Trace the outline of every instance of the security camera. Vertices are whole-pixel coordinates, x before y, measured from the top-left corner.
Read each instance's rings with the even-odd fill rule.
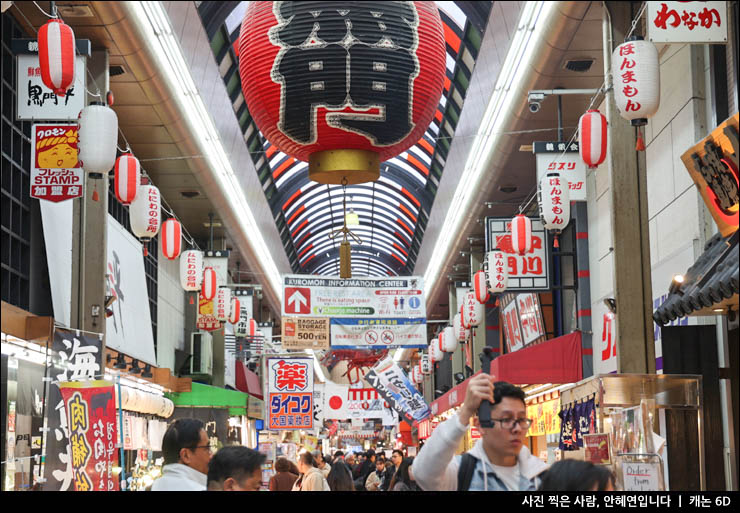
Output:
[[[529,92],[528,95],[529,110],[533,113],[537,113],[541,107],[541,102],[544,101],[545,95],[544,93],[536,92]]]

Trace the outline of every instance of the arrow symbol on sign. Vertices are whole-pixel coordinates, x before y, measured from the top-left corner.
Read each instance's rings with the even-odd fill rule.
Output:
[[[288,300],[288,305],[294,304],[294,312],[299,314],[302,304],[307,304],[307,300],[300,292],[296,290],[290,297]]]

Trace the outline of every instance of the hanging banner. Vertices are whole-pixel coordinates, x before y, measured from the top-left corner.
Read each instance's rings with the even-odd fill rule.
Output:
[[[391,409],[389,404],[381,397],[377,390],[373,388],[349,388],[348,393],[348,408],[351,420],[377,419],[381,419],[384,426],[391,426],[397,424],[397,417],[395,412]]]
[[[347,318],[419,318],[426,319],[426,311],[423,290],[423,278],[417,277],[339,279],[301,275],[284,275],[282,316],[295,315],[316,317]]]
[[[567,179],[569,184],[569,197],[571,201],[586,201],[586,165],[580,157],[578,142],[556,142],[533,142],[533,151],[536,157],[536,174],[537,184],[548,173],[557,172],[562,177]]]
[[[321,383],[315,383],[313,393],[313,409],[314,429],[317,431],[323,427],[325,415],[324,412],[324,404],[325,384]]]
[[[689,43],[693,44],[716,43],[722,44],[727,43],[729,19],[728,14],[727,1],[652,1],[647,3],[647,39],[654,43]]]
[[[517,300],[511,300],[502,310],[504,329],[506,339],[507,353],[511,353],[523,348],[524,344],[522,338],[519,316],[517,310]]]
[[[542,318],[539,298],[538,294],[530,293],[526,294],[518,294],[516,297],[517,308],[521,327],[523,343],[526,345],[545,338],[546,334]]]
[[[281,324],[282,329],[281,334],[282,348],[285,350],[301,350],[305,349],[326,350],[330,349],[330,339],[329,318],[295,317],[283,317]]]
[[[325,385],[324,400],[324,419],[345,420],[350,418],[350,412],[348,406],[349,387],[346,385],[340,385],[328,380]]]
[[[550,289],[550,252],[547,233],[540,219],[531,217],[532,233],[532,249],[526,255],[519,255],[514,252],[511,241],[511,218],[502,218],[486,217],[486,233],[485,248],[487,252],[497,248],[506,253],[508,272],[507,291],[545,291]]]
[[[545,401],[527,406],[527,418],[534,420],[528,431],[528,436],[538,436],[550,434],[560,434],[560,418],[558,414],[560,409],[560,403],[559,398],[554,400]]]
[[[103,368],[102,353],[102,335],[89,334],[62,328],[55,328],[52,342],[50,375],[53,381],[65,382],[75,380],[92,380],[101,373]],[[56,384],[49,384],[47,401],[47,420],[49,430],[44,438],[46,456],[44,468],[44,476],[47,481],[44,485],[43,490],[63,491],[70,490],[75,477],[70,450],[67,413],[60,389]]]
[[[29,47],[34,46],[34,54],[21,54],[17,56],[16,91],[16,119],[28,121],[35,120],[77,120],[79,113],[85,106],[85,90],[86,58],[80,54],[75,57],[75,76],[73,85],[67,91],[66,96],[58,96],[43,84],[38,54],[38,43],[34,41],[28,41]]]
[[[114,386],[112,382],[98,380],[83,382],[63,382],[59,384],[67,413],[67,423],[70,435],[70,450],[74,475],[74,486],[76,491],[112,491],[118,489],[118,480],[113,476],[112,467],[117,464],[117,449],[118,433],[117,428]]]
[[[427,342],[426,319],[342,319],[332,318],[331,323],[331,347],[337,349],[373,349],[378,348],[383,349],[395,347],[404,348],[427,348]]]
[[[32,124],[30,196],[34,198],[55,202],[82,197],[84,185],[84,172],[78,159],[78,131],[75,124]]]
[[[214,306],[214,301],[205,299],[199,296],[198,297],[199,304],[198,311],[197,325],[198,330],[213,331],[217,330],[221,328],[221,322],[215,317]]]
[[[431,412],[429,405],[425,402],[423,397],[409,380],[405,373],[390,356],[382,360],[365,375],[365,379],[406,422],[410,424],[420,421],[430,416]]]
[[[273,430],[300,429],[313,429],[313,358],[297,357],[295,358],[268,358],[267,362],[268,376],[268,429]]]

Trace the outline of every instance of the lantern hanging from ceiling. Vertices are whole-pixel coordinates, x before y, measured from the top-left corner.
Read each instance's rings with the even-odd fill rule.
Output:
[[[453,318],[453,332],[456,339],[460,342],[466,343],[470,335],[470,331],[463,326],[462,321],[462,317],[461,313],[457,313]]]
[[[233,326],[239,322],[241,314],[241,305],[240,300],[236,296],[231,299],[230,311],[228,320]]]
[[[420,369],[423,375],[428,375],[432,373],[432,363],[430,356],[427,354],[422,354],[420,360]]]
[[[137,158],[129,153],[125,153],[117,158],[115,162],[114,175],[114,184],[115,194],[119,202],[125,205],[129,205],[135,198],[140,181],[140,164]]]
[[[527,217],[521,214],[519,214],[512,219],[511,226],[511,241],[512,247],[515,253],[521,255],[528,253],[532,250],[532,235],[531,220]]]
[[[423,383],[424,379],[424,377],[420,370],[418,366],[414,366],[414,382],[415,384],[419,384]]]
[[[475,273],[473,282],[474,286],[474,291],[476,299],[479,303],[485,304],[488,300],[490,295],[487,285],[486,273],[483,269]]]
[[[495,293],[501,293],[506,290],[508,279],[508,264],[506,254],[497,248],[487,254],[488,283],[490,292]]]
[[[461,327],[464,329],[468,329],[471,327],[467,324],[466,320],[465,311],[465,306],[464,295],[461,303],[459,313],[460,317]]]
[[[186,250],[180,256],[180,282],[183,289],[187,291],[195,291],[200,290],[203,274],[203,252],[196,250]]]
[[[451,353],[457,350],[459,346],[459,343],[455,334],[453,327],[447,326],[441,331],[439,335],[440,343],[440,347],[442,351]]]
[[[630,121],[633,126],[642,126],[647,124],[647,119],[653,116],[659,108],[660,96],[660,76],[658,52],[654,44],[648,41],[643,41],[641,36],[634,36],[614,50],[612,56],[612,81],[614,89],[614,99],[621,116]]]
[[[240,318],[234,326],[234,333],[235,337],[240,338],[246,337],[248,330],[249,326],[248,319],[244,318]]]
[[[180,222],[173,218],[170,218],[162,224],[162,234],[161,238],[162,244],[162,251],[165,257],[170,260],[173,260],[180,255],[182,243],[181,226]]]
[[[218,286],[217,281],[216,271],[211,267],[206,267],[203,272],[203,277],[201,291],[201,297],[207,301],[213,300],[216,295]]]
[[[129,207],[131,231],[140,239],[147,241],[155,237],[159,232],[161,220],[160,194],[158,188],[152,185],[139,185],[136,196]]]
[[[256,320],[251,317],[247,322],[247,332],[246,337],[250,338],[255,339],[261,336],[261,332],[258,328],[258,324]]]
[[[79,131],[79,138],[78,147],[79,151],[78,158],[85,172],[90,173],[107,174],[115,164],[118,138],[118,121],[116,113],[107,106],[100,102],[94,102],[81,109],[78,121]]]
[[[539,209],[540,217],[545,228],[555,232],[554,247],[559,248],[558,236],[567,225],[570,219],[570,211],[569,184],[567,178],[563,177],[558,173],[549,173],[543,176],[538,185]]]
[[[478,326],[484,320],[485,314],[485,305],[478,302],[474,291],[469,291],[464,295],[463,308],[464,306],[463,315],[463,320],[466,326],[471,327]]]
[[[432,360],[432,362],[438,362],[442,360],[443,356],[443,352],[439,348],[439,342],[438,337],[430,339],[429,352],[430,357]]]
[[[214,303],[214,313],[217,320],[224,322],[228,320],[230,312],[231,302],[231,290],[227,287],[219,287],[216,296]]]
[[[605,117],[598,110],[590,109],[580,117],[578,129],[580,137],[579,147],[579,151],[582,161],[590,168],[595,168],[605,160],[607,147],[607,122]]]
[[[445,37],[437,6],[431,1],[407,2],[250,2],[245,13],[239,38],[239,67],[244,97],[257,126],[271,144],[296,159],[309,162],[309,178],[317,182],[340,184],[344,178],[350,184],[376,180],[379,176],[379,164],[405,151],[421,138],[434,116],[442,94],[446,69]]]
[[[53,18],[38,30],[38,45],[39,65],[41,73],[42,82],[58,96],[65,96],[69,88],[73,85],[75,76],[75,59],[76,45],[74,33],[71,27],[58,18]]]

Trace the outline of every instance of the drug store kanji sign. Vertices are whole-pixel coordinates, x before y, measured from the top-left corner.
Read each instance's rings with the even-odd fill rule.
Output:
[[[297,357],[295,358],[271,358],[267,360],[269,401],[268,412],[268,429],[274,430],[295,429],[313,429],[313,358]]]

